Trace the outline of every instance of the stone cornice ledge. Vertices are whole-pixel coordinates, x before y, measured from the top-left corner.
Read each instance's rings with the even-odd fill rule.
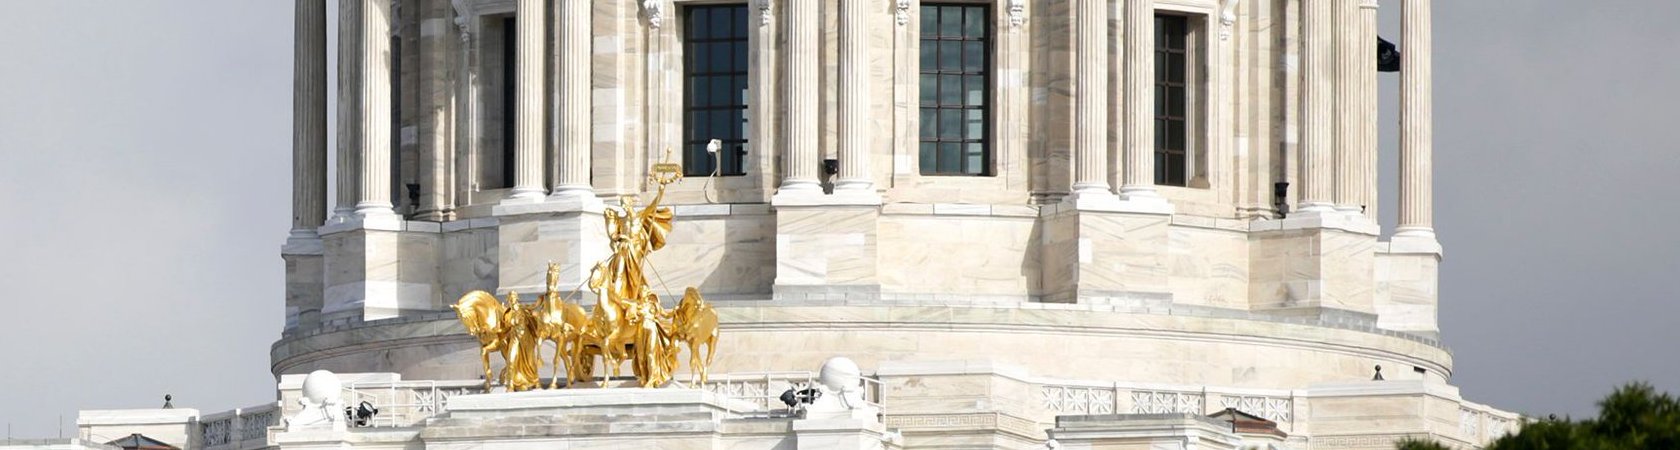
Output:
[[[854,191],[842,191],[826,195],[819,192],[799,192],[779,192],[772,197],[771,204],[772,208],[795,207],[850,206],[881,206],[883,202],[881,196],[873,191],[862,192]]]
[[[1375,236],[1380,235],[1380,225],[1371,220],[1359,215],[1332,213],[1301,215],[1278,220],[1256,220],[1250,222],[1249,231],[1257,232],[1287,230],[1332,229],[1353,233]]]
[[[492,215],[498,217],[545,214],[561,214],[578,213],[601,214],[605,207],[604,202],[597,197],[577,195],[546,196],[542,201],[526,202],[505,202],[492,207]]]

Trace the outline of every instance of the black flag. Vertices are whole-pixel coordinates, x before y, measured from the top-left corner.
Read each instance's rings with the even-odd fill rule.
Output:
[[[1383,39],[1379,35],[1377,46],[1377,68],[1379,72],[1399,72],[1401,68],[1401,55],[1394,44]]]

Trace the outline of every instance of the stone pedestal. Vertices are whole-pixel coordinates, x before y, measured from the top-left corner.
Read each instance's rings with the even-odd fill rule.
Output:
[[[773,289],[775,299],[813,300],[875,299],[879,297],[881,289],[877,244],[881,199],[872,193],[851,195],[802,195],[791,193],[779,193],[773,201],[776,217],[776,274]]]
[[[659,389],[610,388],[606,389],[572,389],[457,396],[450,398],[449,414],[427,420],[419,436],[427,449],[510,448],[517,446],[543,446],[559,448],[714,448],[724,420],[734,418],[753,409],[752,405],[707,391],[691,389]]]
[[[284,330],[288,332],[306,332],[319,328],[323,303],[324,250],[322,240],[318,238],[291,238],[282,249],[281,255],[285,265],[285,319]]]
[[[1073,449],[1230,450],[1243,448],[1241,437],[1232,432],[1228,423],[1198,414],[1120,414],[1104,415],[1059,416],[1056,420],[1056,427],[1049,431],[1057,446],[1050,448]]]
[[[792,426],[798,450],[838,450],[842,449],[879,450],[898,448],[901,444],[898,439],[887,434],[885,428],[879,421],[868,419],[842,418],[830,418],[826,419],[809,419],[793,421]]]
[[[579,288],[595,264],[611,254],[603,217],[604,205],[593,196],[553,196],[543,202],[526,204],[503,204],[493,208],[498,220],[498,295],[514,290],[533,299],[545,290],[547,263],[561,264],[560,288],[565,295]]]
[[[1293,315],[1326,317],[1353,311],[1356,320],[1374,320],[1375,306],[1375,261],[1379,231],[1376,224],[1360,215],[1318,214],[1273,221],[1254,222],[1251,226],[1252,238],[1250,265],[1252,308]]]
[[[1042,234],[1044,302],[1107,304],[1130,311],[1165,311],[1172,302],[1166,260],[1168,254],[1170,215],[1131,211],[1125,208],[1126,202],[1110,198],[1099,201],[1078,198],[1044,209]]]
[[[1431,236],[1411,236],[1396,234],[1388,243],[1379,243],[1376,258],[1376,292],[1374,306],[1379,318],[1378,324],[1380,328],[1412,333],[1438,339],[1438,281],[1442,250],[1440,244]]]
[[[368,321],[392,318],[410,313],[432,312],[442,308],[441,293],[438,287],[437,259],[442,227],[436,222],[408,222],[391,217],[371,217],[322,227],[324,286],[320,320],[325,323],[359,315]]]

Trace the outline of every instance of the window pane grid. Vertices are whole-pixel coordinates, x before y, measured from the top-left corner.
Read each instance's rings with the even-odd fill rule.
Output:
[[[990,164],[989,135],[990,52],[989,7],[969,4],[925,4],[921,6],[920,53],[920,172],[926,175],[987,175]]]
[[[747,107],[748,71],[747,57],[748,11],[745,4],[691,6],[685,9],[684,36],[684,173],[689,176],[709,176],[716,170],[720,176],[744,176],[748,129]],[[721,140],[722,148],[716,157],[705,150],[711,139]]]
[[[1184,186],[1188,184],[1187,150],[1189,139],[1189,106],[1188,102],[1189,20],[1184,16],[1160,15],[1155,18],[1156,39],[1155,44],[1155,170],[1155,184]]]

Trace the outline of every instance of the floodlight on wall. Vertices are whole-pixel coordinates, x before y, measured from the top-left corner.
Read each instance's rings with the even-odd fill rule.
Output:
[[[1274,205],[1278,212],[1280,218],[1287,216],[1288,210],[1288,206],[1287,202],[1288,190],[1290,183],[1286,181],[1274,182],[1274,188],[1273,192],[1274,198]]]

